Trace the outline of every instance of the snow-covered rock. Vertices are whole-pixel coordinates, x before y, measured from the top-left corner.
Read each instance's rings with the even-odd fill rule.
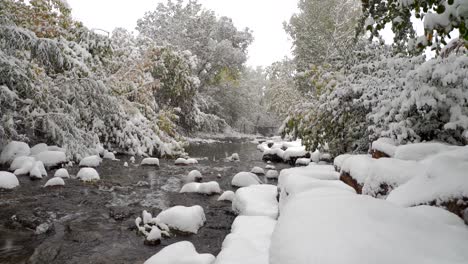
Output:
[[[159,167],[160,166],[159,161],[159,159],[157,158],[145,158],[141,161],[140,165],[157,166]]]
[[[160,242],[162,237],[161,230],[156,226],[152,226],[151,230],[147,236],[146,237],[146,242],[152,244],[156,244]]]
[[[142,218],[143,224],[150,224],[148,223],[152,222],[153,218],[152,214],[148,212],[145,210],[143,210],[142,213]]]
[[[368,155],[354,155],[344,160],[341,169],[341,174],[340,179],[349,185],[356,189],[357,192],[360,193],[362,192],[362,188],[369,174],[370,168],[372,165],[372,163],[377,160]]]
[[[251,173],[257,174],[261,174],[261,175],[265,174],[265,172],[262,168],[258,167],[254,167],[251,169]]]
[[[162,223],[166,225],[171,229],[176,230],[183,232],[197,234],[199,228],[203,226],[206,220],[203,208],[198,205],[189,207],[181,206],[175,206],[167,209],[163,211],[155,218],[158,223]]]
[[[78,173],[77,176],[78,179],[82,179],[81,180],[86,182],[91,181],[95,181],[100,179],[98,172],[93,168],[81,168]]]
[[[45,187],[60,186],[64,186],[65,184],[64,180],[60,177],[54,177],[50,179],[49,179],[44,186]]]
[[[274,165],[268,164],[265,166],[265,169],[272,170],[276,169],[276,167]]]
[[[208,254],[199,254],[196,250],[192,243],[187,241],[181,241],[167,246],[160,251],[144,262],[144,264],[211,264],[215,259],[214,255]]]
[[[104,160],[105,159],[115,160],[116,158],[115,159],[115,154],[112,152],[105,150],[103,156]]]
[[[449,225],[464,226],[464,222],[460,217],[455,214],[444,209],[432,206],[424,205],[419,205],[421,206],[416,206],[407,208],[407,211],[408,210],[415,214],[419,214],[419,215],[428,219]]]
[[[54,177],[67,178],[69,178],[70,177],[68,171],[64,168],[60,168],[62,169],[59,169],[55,172]]]
[[[276,170],[268,170],[266,173],[266,178],[269,179],[277,179],[279,175],[278,171]]]
[[[242,187],[246,187],[251,185],[260,184],[262,183],[256,174],[249,172],[238,172],[233,178],[231,182],[231,183],[233,186]]]
[[[214,264],[269,264],[269,251],[271,236],[275,227],[276,221],[269,217],[261,216],[238,216],[234,221],[231,228],[231,233],[227,235],[223,242],[221,251],[218,255]],[[293,262],[284,262],[288,264]]]
[[[221,193],[221,190],[219,185],[216,181],[212,181],[210,182],[201,183],[195,182],[191,182],[186,184],[181,188],[180,193],[195,193],[211,195],[213,194],[217,194]]]
[[[196,159],[192,158],[184,159],[186,158],[179,158],[175,160],[175,165],[191,165],[198,164],[198,161]]]
[[[317,148],[311,155],[311,159],[314,163],[318,163],[320,160],[321,154],[319,150]]]
[[[197,170],[193,170],[189,172],[187,176],[184,177],[184,182],[188,183],[191,182],[201,182],[203,178],[201,172]]]
[[[267,216],[276,219],[278,215],[278,204],[277,197],[278,191],[276,186],[267,184],[261,185],[254,185],[238,189],[235,194],[235,197],[232,204],[232,209],[240,215],[257,216]]]
[[[306,166],[310,164],[311,160],[307,158],[300,158],[296,160],[295,165],[298,166]]]
[[[99,166],[101,164],[102,160],[103,159],[96,155],[91,155],[93,156],[89,156],[82,159],[79,164],[80,167],[91,167],[95,168]]]
[[[289,147],[284,151],[283,158],[284,161],[288,161],[292,159],[295,159],[304,157],[308,153],[305,148],[305,146],[296,146],[292,147]]]
[[[403,145],[401,145],[396,148],[394,157],[398,159],[407,160],[413,160],[417,161],[422,160],[432,155],[447,151],[454,150],[460,147],[456,146],[450,145],[434,142],[427,143],[418,143]]]
[[[280,148],[267,148],[269,149],[265,149],[263,153],[262,160],[267,161],[279,162],[283,162],[284,160],[284,150],[283,150]]]
[[[43,162],[44,166],[49,167],[54,167],[58,166],[67,162],[66,154],[64,152],[60,151],[49,151],[51,150],[47,151],[41,152],[35,155],[34,156],[37,160]]]
[[[43,177],[41,171],[41,166],[44,167],[42,163],[39,161],[37,162],[35,162],[29,173],[30,178],[34,180],[37,179],[42,179]]]
[[[341,171],[342,164],[343,164],[346,159],[354,155],[350,154],[343,154],[341,155],[340,155],[335,158],[333,163],[334,163],[335,168],[337,171]]]
[[[29,173],[29,172],[35,164],[36,160],[34,157],[28,156],[21,156],[17,157],[11,162],[9,170],[11,171],[15,171],[19,169],[22,169],[16,173],[14,174],[19,175],[21,175]]]
[[[12,162],[16,157],[22,156],[26,156],[30,155],[30,147],[26,143],[18,141],[11,141],[5,146],[0,154],[0,164],[8,164]]]
[[[96,151],[98,155],[103,156],[104,156],[106,151],[104,147],[103,148],[102,144],[97,144],[95,148]]]
[[[235,194],[233,191],[225,191],[220,197],[219,195],[218,201],[230,201],[232,202],[234,200]]]
[[[396,143],[393,139],[389,138],[379,138],[379,139],[373,142],[371,147],[372,149],[372,154],[373,158],[379,158],[383,154],[389,157],[394,157],[397,146],[396,148]]]
[[[339,180],[339,173],[335,171],[333,166],[329,165],[323,165],[311,164],[304,167],[297,167],[286,169],[281,170],[279,176],[278,185],[280,186],[283,181],[287,178],[292,177],[302,176],[311,178],[315,179],[328,180]]]
[[[468,241],[468,231],[467,227],[450,226],[414,213],[386,201],[362,195],[330,196],[326,197],[315,195],[319,188],[296,195],[290,200],[282,210],[271,240],[269,264],[276,264],[292,263],[297,264],[311,264],[315,259],[319,263],[330,263],[368,264],[381,263],[385,264],[404,263],[468,263],[468,252],[466,248]]]
[[[231,156],[227,157],[227,160],[232,162],[237,161],[237,162],[240,161],[240,157],[239,157],[238,153],[233,153]]]
[[[125,167],[129,167],[129,164],[126,162],[124,162],[123,166]]]
[[[61,152],[66,153],[66,149],[64,148],[62,148],[58,146],[48,146],[48,151],[57,151]]]
[[[35,155],[45,151],[47,151],[49,150],[47,144],[43,143],[38,143],[40,144],[37,144],[30,149],[30,155]]]
[[[134,162],[135,164],[135,158],[136,157],[132,156],[129,161],[133,164]]]
[[[16,176],[12,173],[4,171],[0,171],[0,189],[12,189],[18,186],[19,186],[19,182]]]

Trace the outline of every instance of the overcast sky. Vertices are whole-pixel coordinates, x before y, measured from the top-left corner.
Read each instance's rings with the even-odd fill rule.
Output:
[[[233,19],[235,25],[239,28],[249,27],[254,33],[255,40],[249,50],[249,57],[248,64],[252,66],[266,66],[275,61],[281,60],[285,56],[290,56],[291,43],[283,29],[282,22],[288,20],[297,9],[297,1],[293,0],[198,0],[205,7],[215,11],[217,15],[227,16]],[[125,0],[67,0],[72,9],[72,13],[73,17],[82,22],[89,28],[96,28],[111,31],[116,27],[123,27],[135,32],[136,21],[143,16],[146,11],[154,10],[158,2],[166,2],[166,0],[135,0],[131,1]]]

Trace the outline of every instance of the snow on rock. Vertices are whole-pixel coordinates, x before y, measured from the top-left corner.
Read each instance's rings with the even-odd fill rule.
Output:
[[[208,254],[199,254],[196,250],[192,243],[187,241],[181,241],[167,246],[160,251],[144,262],[144,264],[211,264],[215,259],[214,255]]]
[[[308,153],[305,148],[305,146],[296,146],[294,147],[289,147],[284,151],[283,158],[284,161],[288,161],[297,158],[304,157]]]
[[[283,150],[280,148],[267,148],[269,149],[265,149],[263,153],[262,160],[266,161],[283,162],[284,160],[284,150]]]
[[[346,159],[343,163],[341,168],[341,172],[343,175],[343,172],[348,174],[362,186],[364,183],[369,173],[370,168],[375,159],[373,159],[368,155],[352,155],[352,156]]]
[[[192,182],[201,182],[203,178],[203,177],[200,171],[196,170],[193,170],[189,172],[187,176],[184,177],[184,181],[187,183]]]
[[[136,157],[132,156],[129,161],[133,164],[134,162],[135,164],[135,158]]]
[[[48,146],[48,151],[57,151],[61,152],[66,153],[66,149],[56,146]]]
[[[262,185],[253,185],[248,187],[244,187],[237,190],[232,205],[232,209],[240,215],[257,216],[267,216],[276,219],[278,215],[278,204],[277,197],[278,191],[276,186],[267,184]]]
[[[101,164],[102,160],[103,159],[96,155],[91,155],[93,156],[89,156],[82,159],[79,164],[80,167],[97,167]]]
[[[278,171],[276,170],[268,170],[266,173],[266,178],[269,179],[277,179],[279,175]]]
[[[419,215],[428,219],[449,225],[453,225],[464,226],[464,221],[459,217],[455,214],[444,209],[432,206],[424,205],[419,205],[421,206],[410,207],[406,209],[408,210],[415,214],[419,214]]]
[[[30,178],[34,180],[37,179],[42,179],[41,166],[44,167],[40,162],[35,162],[29,173]]]
[[[260,184],[262,183],[256,174],[249,172],[238,172],[233,178],[231,182],[231,183],[233,186],[242,187],[246,187],[251,185]]]
[[[158,244],[161,240],[162,236],[161,231],[157,226],[152,226],[151,230],[147,236],[146,237],[146,241],[144,242],[151,244]]]
[[[218,199],[216,200],[219,201],[230,201],[232,202],[234,200],[235,194],[233,191],[225,191],[221,196],[220,195]]]
[[[315,179],[328,180],[339,180],[339,173],[335,171],[333,166],[329,165],[323,165],[311,164],[304,167],[297,167],[285,169],[281,170],[279,175],[278,186],[280,186],[282,182],[291,177],[295,177],[302,176]]]
[[[311,160],[307,158],[300,158],[296,160],[295,165],[298,166],[306,166],[310,164]]]
[[[44,166],[47,167],[54,167],[58,166],[67,162],[66,154],[64,152],[60,151],[52,151],[48,150],[48,151],[41,152],[35,155],[34,156],[37,160],[43,162]]]
[[[343,154],[341,155],[340,155],[335,158],[333,164],[334,162],[335,170],[337,171],[341,171],[342,164],[343,164],[346,159],[354,155],[350,154]]]
[[[273,170],[277,168],[273,165],[269,164],[268,164],[265,166],[265,169],[268,169]]]
[[[0,154],[0,164],[8,164],[12,162],[16,157],[22,156],[26,156],[30,155],[30,148],[27,143],[16,141],[12,141],[5,146]]]
[[[0,171],[0,189],[12,189],[18,186],[19,186],[19,182],[16,176],[12,173],[4,171]]]
[[[151,213],[150,213],[145,210],[143,210],[142,213],[142,218],[143,224],[149,224],[151,222],[153,218]]]
[[[311,155],[311,159],[314,163],[318,163],[320,160],[321,153],[320,152],[317,148]]]
[[[233,153],[231,156],[227,157],[227,160],[232,162],[236,162],[240,161],[240,157],[239,157],[238,153]]]
[[[231,228],[231,233],[227,235],[223,242],[221,251],[216,258],[215,264],[269,264],[269,251],[271,236],[276,225],[276,221],[269,217],[261,216],[238,216],[234,221]],[[292,262],[283,262],[286,263],[294,263]]]
[[[28,156],[20,156],[18,157],[17,157],[11,162],[9,170],[11,171],[15,171],[19,169],[22,169],[15,175],[20,175],[29,173],[30,170],[34,164],[35,164],[36,160],[34,157]]]
[[[258,167],[254,167],[251,169],[251,173],[257,174],[261,174],[261,175],[265,174],[265,172],[262,168]]]
[[[47,144],[43,143],[38,143],[40,144],[37,144],[30,149],[30,155],[35,155],[45,151],[47,151],[49,150]]]
[[[95,181],[100,179],[98,172],[93,168],[81,168],[78,173],[77,176],[77,178],[81,179],[81,180],[86,182],[91,181]]]
[[[210,195],[214,194],[218,194],[222,192],[221,191],[219,184],[215,181],[211,181],[211,182],[202,183],[196,182],[191,182],[186,184],[181,188],[180,193],[197,193]]]
[[[141,161],[140,165],[157,166],[159,167],[160,163],[159,165],[159,159],[157,158],[145,158]]]
[[[179,206],[175,206],[167,209],[163,211],[156,217],[156,222],[166,224],[170,229],[188,233],[192,233],[197,234],[199,228],[204,225],[206,220],[204,212],[202,206],[196,205],[191,207]]]
[[[321,188],[296,195],[290,200],[282,210],[271,239],[269,263],[274,264],[292,263],[297,264],[308,264],[312,263],[331,264],[345,263],[352,264],[369,264],[380,263],[384,264],[405,263],[468,263],[468,252],[465,247],[468,243],[468,231],[467,227],[450,226],[414,213],[386,201],[363,195],[329,196],[321,196],[316,194]]]
[[[461,147],[456,146],[439,143],[433,142],[428,143],[417,143],[405,145],[401,145],[397,147],[395,153],[394,157],[398,159],[407,160],[413,160],[417,161],[422,160],[430,156],[446,151],[454,150]]]
[[[50,179],[49,179],[44,186],[45,187],[62,186],[66,185],[65,184],[64,180],[60,177],[55,177]]]
[[[60,168],[62,169],[59,169],[55,172],[54,177],[67,178],[69,178],[70,177],[68,171],[64,168]]]
[[[196,159],[192,158],[184,159],[186,158],[179,158],[175,160],[175,165],[191,165],[198,164],[198,161]]]
[[[371,147],[372,149],[372,154],[374,158],[377,158],[382,157],[382,153],[387,156],[392,158],[395,154],[396,148],[396,143],[393,139],[389,138],[379,138],[379,139],[373,142]]]
[[[104,156],[106,151],[102,145],[101,144],[97,144],[95,148],[95,149],[98,155],[99,154],[100,156]]]
[[[104,160],[105,159],[115,160],[116,158],[115,159],[115,154],[112,152],[105,150],[103,156]]]

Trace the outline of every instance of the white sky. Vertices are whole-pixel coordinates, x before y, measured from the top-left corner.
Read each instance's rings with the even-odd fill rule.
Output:
[[[231,17],[238,28],[242,28],[249,27],[253,32],[255,39],[249,50],[249,57],[248,64],[252,66],[266,66],[291,54],[291,43],[287,35],[283,29],[282,23],[290,18],[293,13],[297,11],[297,0],[198,0],[204,7],[215,11],[217,15]],[[158,2],[166,2],[166,0],[135,0],[131,1],[125,0],[67,0],[72,9],[72,13],[73,17],[82,22],[89,28],[99,28],[110,32],[116,27],[124,27],[131,31],[135,31],[136,21],[143,16],[145,12],[154,10]]]

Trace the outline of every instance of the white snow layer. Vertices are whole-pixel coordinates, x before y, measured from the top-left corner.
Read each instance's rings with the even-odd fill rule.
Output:
[[[157,166],[159,167],[159,159],[157,158],[145,158],[141,161],[140,165]]]
[[[39,161],[43,162],[44,166],[49,167],[54,167],[62,164],[67,162],[66,154],[64,152],[60,151],[49,151],[51,150],[47,151],[41,152],[33,156],[35,157],[37,161]]]
[[[144,262],[144,264],[211,264],[215,259],[214,255],[208,254],[199,254],[196,250],[192,243],[187,241],[182,241],[169,245],[164,248],[159,252]]]
[[[300,158],[296,160],[295,165],[298,166],[306,166],[310,164],[311,160],[307,158]]]
[[[391,157],[394,157],[397,146],[396,148],[396,143],[393,139],[389,138],[379,138],[379,139],[373,142],[372,143],[372,149],[375,150],[382,152],[386,154]]]
[[[233,186],[242,187],[246,187],[251,185],[260,184],[261,184],[261,182],[257,175],[253,173],[249,172],[238,172],[233,178],[231,182],[231,183]]]
[[[266,178],[269,179],[277,179],[279,175],[278,171],[276,170],[268,170],[266,173]]]
[[[102,160],[99,156],[95,155],[91,155],[93,156],[89,156],[82,159],[79,164],[80,167],[97,167],[101,164]]]
[[[19,186],[19,182],[16,176],[12,173],[4,171],[0,171],[0,189],[12,189],[18,186]]]
[[[397,147],[395,153],[395,158],[405,160],[413,160],[417,161],[422,160],[432,155],[447,151],[454,150],[461,147],[433,142],[428,143],[419,143],[403,145]]]
[[[337,171],[341,171],[341,170],[342,165],[346,159],[352,156],[352,154],[344,154],[337,156],[334,160],[334,165]]]
[[[232,202],[234,200],[235,194],[233,191],[225,191],[221,196],[220,195],[218,199],[216,200],[219,201],[230,201]]]
[[[184,159],[186,158],[179,158],[175,160],[175,165],[191,165],[198,164],[198,161],[196,159],[192,158]]]
[[[369,172],[372,162],[376,161],[376,159],[372,159],[371,156],[367,155],[352,155],[352,156],[345,159],[341,167],[341,172],[345,172],[347,173],[360,184],[363,185],[369,173]]]
[[[232,205],[232,209],[240,215],[257,216],[266,216],[271,218],[276,219],[278,215],[278,204],[277,197],[278,191],[276,186],[267,184],[262,185],[253,185],[248,187],[244,187],[237,190]]]
[[[416,206],[407,208],[407,209],[416,214],[418,214],[425,218],[440,222],[445,224],[450,225],[464,226],[465,224],[463,220],[455,214],[445,209],[444,209],[437,207],[425,205],[419,205],[421,206]]]
[[[202,207],[198,205],[189,207],[181,206],[175,206],[167,209],[163,211],[155,218],[158,223],[162,223],[173,229],[184,232],[196,234],[201,226],[203,226],[206,220],[204,212]]]
[[[43,143],[38,143],[40,144],[37,144],[30,149],[30,155],[35,155],[45,151],[47,151],[49,150],[47,144]]]
[[[281,170],[278,181],[278,186],[281,186],[282,182],[291,177],[297,177],[301,176],[309,178],[325,180],[338,180],[340,175],[335,171],[333,166],[329,165],[318,165],[314,163],[304,167],[298,167],[286,169]]]
[[[203,178],[201,172],[197,170],[191,170],[185,178],[184,176],[184,181],[188,183],[193,182],[200,182]]]
[[[284,151],[283,158],[285,161],[289,161],[292,158],[302,157],[306,155],[307,153],[305,146],[298,146],[296,147],[289,147]]]
[[[276,221],[269,217],[261,216],[238,216],[234,221],[231,228],[231,233],[227,235],[223,242],[221,251],[216,258],[215,264],[268,264],[269,249],[271,238],[276,222]]]
[[[217,181],[212,181],[210,182],[201,183],[195,182],[191,182],[186,184],[181,188],[180,193],[197,193],[210,195],[213,194],[217,194],[221,193],[221,190],[219,185]]]
[[[60,168],[62,169],[59,169],[55,172],[54,177],[68,178],[70,177],[68,171],[64,168]]]
[[[262,168],[255,166],[257,167],[253,167],[251,170],[251,173],[258,174],[265,174],[265,172]]]
[[[12,162],[16,157],[22,156],[26,156],[30,155],[30,148],[27,143],[16,141],[12,141],[5,146],[0,154],[0,164],[8,164]]]
[[[92,181],[99,180],[100,178],[98,172],[93,168],[81,168],[78,173],[77,176],[77,178],[81,179],[83,181]]]
[[[54,178],[49,179],[44,186],[44,187],[53,186],[64,186],[65,184],[64,180],[62,178],[58,177],[54,177]]]

